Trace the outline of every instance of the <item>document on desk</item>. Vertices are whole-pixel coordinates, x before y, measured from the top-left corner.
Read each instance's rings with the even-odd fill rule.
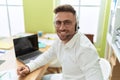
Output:
[[[8,52],[8,50],[2,49],[0,49],[0,56],[2,56]]]
[[[4,60],[0,60],[0,65],[6,61]]]
[[[43,46],[43,44],[47,45],[51,45],[50,46],[54,43],[54,40],[46,39],[39,39],[39,44],[40,42]]]
[[[57,38],[59,37],[55,34],[51,34],[53,33],[49,34],[45,34],[44,37],[45,38],[39,38],[38,42],[39,40],[39,48],[43,48],[47,46],[45,45],[47,45],[51,46],[54,42],[56,38]]]
[[[0,56],[4,55],[6,51],[7,50],[4,50],[0,49]]]
[[[7,50],[12,48],[13,46],[12,41],[8,39],[3,39],[1,40],[0,38],[0,49],[7,49]]]
[[[44,37],[50,39],[54,39],[58,38],[57,34],[52,33],[54,34],[50,33],[52,34],[45,34]]]
[[[18,78],[17,73],[15,69],[10,70],[2,71],[0,73],[0,80],[18,80]]]

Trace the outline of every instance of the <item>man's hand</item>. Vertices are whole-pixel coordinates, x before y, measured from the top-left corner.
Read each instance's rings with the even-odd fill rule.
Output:
[[[25,66],[21,66],[17,68],[17,74],[22,77],[23,77],[30,73],[29,67]]]

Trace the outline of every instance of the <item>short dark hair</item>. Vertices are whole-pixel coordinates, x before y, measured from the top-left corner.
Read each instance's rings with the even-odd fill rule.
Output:
[[[70,12],[74,15],[76,15],[76,12],[72,6],[67,4],[63,4],[65,5],[61,5],[57,7],[54,9],[54,13],[57,14],[59,12]]]

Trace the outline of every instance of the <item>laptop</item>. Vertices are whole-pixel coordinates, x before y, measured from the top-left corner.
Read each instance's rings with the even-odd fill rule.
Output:
[[[29,60],[33,60],[37,57],[43,53],[40,51],[39,52],[38,41],[38,35],[37,34],[33,34],[31,35],[26,36],[13,39],[13,41],[15,52],[16,58],[22,62],[26,64],[27,63],[31,61]]]

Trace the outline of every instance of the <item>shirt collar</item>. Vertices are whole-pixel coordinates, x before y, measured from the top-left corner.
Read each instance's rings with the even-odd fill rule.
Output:
[[[76,33],[71,40],[67,42],[64,46],[66,47],[64,48],[69,48],[73,47],[73,46],[77,39],[78,35],[78,33]]]

